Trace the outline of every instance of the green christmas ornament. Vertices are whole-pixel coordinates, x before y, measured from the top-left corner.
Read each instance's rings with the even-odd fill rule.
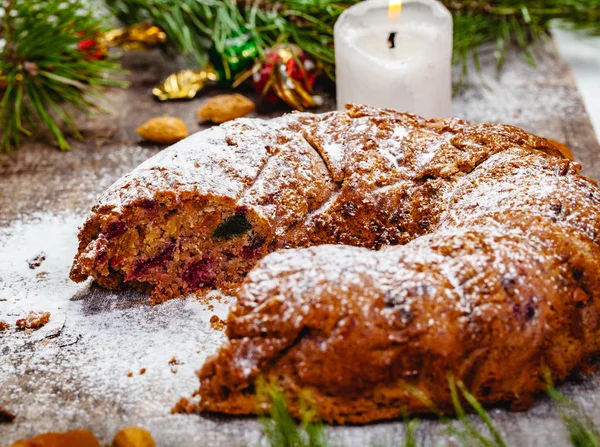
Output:
[[[233,83],[236,77],[251,67],[259,56],[259,51],[251,35],[245,28],[241,28],[239,32],[237,32],[223,41],[216,42],[209,54],[210,63],[218,74],[219,83],[229,86]]]

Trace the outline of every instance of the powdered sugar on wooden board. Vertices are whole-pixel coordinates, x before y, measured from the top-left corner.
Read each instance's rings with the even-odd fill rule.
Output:
[[[98,288],[90,283],[78,285],[68,280],[68,273],[77,245],[77,227],[82,221],[81,216],[70,214],[38,214],[25,221],[18,221],[0,231],[0,321],[8,322],[12,328],[0,334],[2,353],[0,360],[1,405],[16,413],[18,422],[32,424],[31,433],[54,429],[51,425],[38,425],[39,416],[49,411],[55,412],[58,419],[74,421],[73,427],[85,427],[85,420],[100,411],[107,414],[107,427],[114,431],[123,426],[120,415],[125,414],[151,429],[147,422],[158,415],[168,417],[170,410],[180,397],[190,395],[199,383],[194,372],[224,340],[224,332],[211,328],[210,320],[213,315],[225,320],[231,299],[214,293],[210,300],[199,300],[193,297],[182,300],[176,299],[159,306],[148,306],[146,297],[132,291],[115,293]],[[29,332],[17,330],[13,322],[31,311],[50,311],[50,322],[38,330]],[[38,268],[31,269],[26,261],[43,251],[47,257]],[[23,405],[29,393],[34,393],[38,402],[44,402],[47,407]],[[174,356],[178,365],[168,364]],[[177,420],[186,416],[172,415]],[[27,376],[26,387],[21,381]]]

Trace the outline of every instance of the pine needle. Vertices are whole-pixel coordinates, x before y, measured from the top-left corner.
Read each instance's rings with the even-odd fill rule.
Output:
[[[324,425],[316,421],[317,417],[315,407],[310,404],[307,396],[299,396],[299,405],[302,416],[301,424],[298,424],[289,411],[287,405],[285,397],[278,387],[274,384],[269,384],[260,380],[257,384],[257,394],[259,402],[266,402],[269,406],[269,416],[262,416],[261,421],[266,437],[271,447],[327,447],[328,443],[324,431]]]
[[[0,37],[4,42],[4,47],[0,51],[0,76],[6,83],[4,90],[0,90],[0,127],[2,131],[2,150],[7,152],[21,145],[21,135],[32,135],[31,128],[36,129],[42,123],[49,131],[61,150],[70,150],[70,145],[63,133],[63,126],[68,127],[75,138],[82,137],[68,108],[74,108],[87,112],[100,109],[88,98],[100,95],[102,87],[114,85],[124,86],[122,82],[115,80],[115,75],[121,74],[118,63],[110,58],[97,60],[77,48],[78,41],[96,39],[102,28],[102,20],[95,17],[84,0],[73,0],[69,2],[62,0],[9,0],[4,6],[0,20]]]
[[[573,447],[600,447],[600,431],[591,418],[578,406],[574,402],[558,391],[553,386],[549,386],[547,390],[548,394],[556,404],[558,408],[559,414],[568,432],[571,443]]]

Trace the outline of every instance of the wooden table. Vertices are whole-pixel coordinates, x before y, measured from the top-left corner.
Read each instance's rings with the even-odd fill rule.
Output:
[[[0,445],[49,430],[60,431],[84,427],[92,429],[105,443],[122,427],[134,424],[150,428],[159,446],[238,446],[260,444],[261,426],[254,418],[220,418],[197,415],[172,415],[169,410],[181,396],[189,396],[198,385],[194,372],[224,340],[223,333],[210,327],[211,315],[226,316],[228,299],[210,302],[195,299],[173,300],[157,307],[148,306],[144,297],[132,292],[108,292],[92,284],[74,285],[67,277],[76,242],[77,228],[100,192],[125,173],[163,148],[140,144],[134,128],[150,117],[173,114],[184,119],[192,132],[200,129],[193,112],[212,91],[191,102],[154,103],[148,91],[169,69],[168,64],[158,62],[159,54],[129,55],[125,63],[132,71],[130,89],[109,91],[106,106],[111,113],[82,121],[84,141],[74,143],[72,152],[61,153],[41,140],[27,142],[20,151],[0,156],[0,320],[12,323],[32,309],[52,312],[50,324],[30,334],[11,330],[0,334],[0,405],[18,414],[14,423],[0,424]],[[491,51],[483,54],[483,80],[473,72],[471,86],[454,98],[454,116],[474,121],[505,122],[568,144],[587,175],[600,180],[600,148],[568,67],[558,56],[551,43],[538,54],[539,67],[534,70],[513,54],[501,74],[496,76]],[[510,445],[537,446],[565,445],[565,432],[550,401],[542,396],[529,412],[515,414],[496,408],[490,413]],[[334,427],[327,431],[334,445],[401,445],[404,431],[403,424],[390,422],[362,427]],[[561,388],[596,418],[600,418],[600,375],[570,381]],[[425,420],[416,434],[422,445],[452,445],[441,424],[434,420]],[[26,261],[43,251],[47,258],[38,268],[30,269]],[[333,107],[330,93],[322,110]],[[180,364],[168,364],[174,356]]]

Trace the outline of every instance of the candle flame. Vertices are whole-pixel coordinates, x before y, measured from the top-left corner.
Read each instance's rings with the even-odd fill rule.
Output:
[[[400,19],[402,11],[402,0],[389,0],[388,13],[388,19],[390,20],[397,21]]]

